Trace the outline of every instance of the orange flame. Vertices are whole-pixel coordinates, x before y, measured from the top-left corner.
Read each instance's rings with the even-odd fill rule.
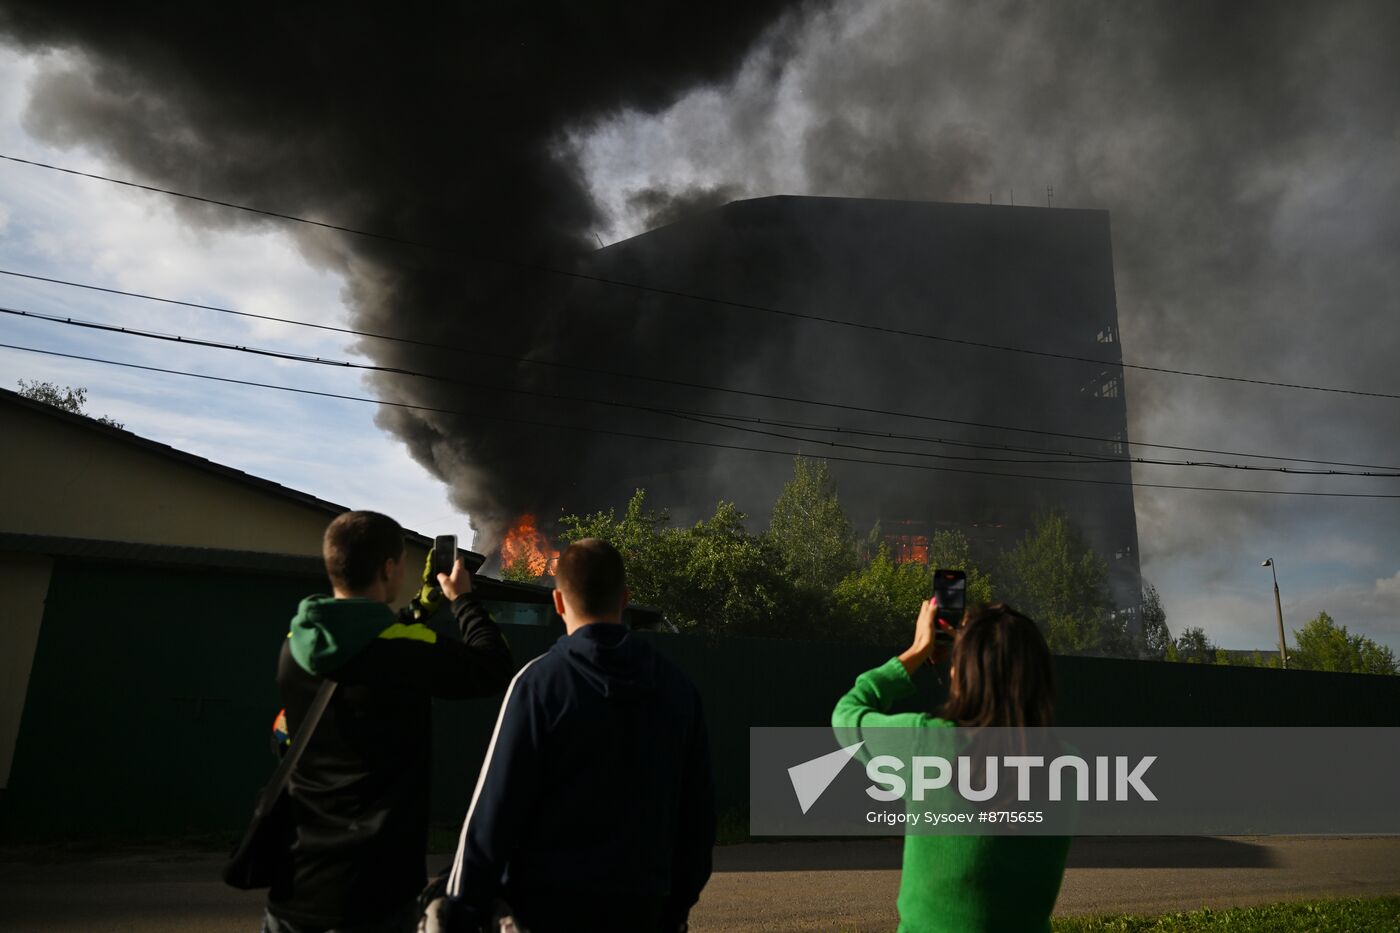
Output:
[[[928,563],[929,538],[925,535],[888,535],[885,540],[891,545],[892,555],[896,563],[902,564],[909,563]]]
[[[523,564],[532,576],[539,577],[551,574],[559,556],[559,551],[551,547],[547,537],[537,529],[535,517],[531,514],[524,514],[517,519],[507,532],[501,546],[501,567],[514,567]]]

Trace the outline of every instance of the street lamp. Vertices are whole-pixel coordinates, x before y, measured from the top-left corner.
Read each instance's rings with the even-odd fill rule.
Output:
[[[1277,578],[1276,569],[1273,559],[1269,558],[1261,562],[1261,566],[1269,567],[1273,575],[1275,601],[1278,625],[1279,643],[1279,650],[1282,668],[1286,671],[1288,659],[1286,651],[1280,594]]]

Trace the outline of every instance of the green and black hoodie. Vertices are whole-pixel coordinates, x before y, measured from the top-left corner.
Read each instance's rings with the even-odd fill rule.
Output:
[[[289,783],[298,835],[285,870],[269,891],[268,910],[287,921],[321,927],[341,927],[385,917],[415,897],[426,884],[425,853],[428,839],[432,699],[486,697],[505,690],[515,666],[503,636],[488,611],[469,593],[450,603],[462,638],[441,635],[428,625],[395,614],[386,604],[366,599],[313,596],[302,601],[280,654],[276,678],[292,736],[326,677],[338,682],[335,693]]]

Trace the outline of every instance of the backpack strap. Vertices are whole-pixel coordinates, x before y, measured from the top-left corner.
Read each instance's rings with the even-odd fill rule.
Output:
[[[253,820],[254,824],[270,811],[289,781],[291,773],[305,750],[314,731],[329,703],[337,683],[328,678],[323,681],[293,739],[291,746],[283,757],[255,807]]]

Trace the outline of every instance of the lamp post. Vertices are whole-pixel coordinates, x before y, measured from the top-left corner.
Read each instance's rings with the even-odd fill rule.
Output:
[[[1286,649],[1279,587],[1277,580],[1276,568],[1273,559],[1269,558],[1261,562],[1261,566],[1269,567],[1273,575],[1274,591],[1277,617],[1279,641],[1279,650],[1282,668],[1287,671],[1288,661]]]

